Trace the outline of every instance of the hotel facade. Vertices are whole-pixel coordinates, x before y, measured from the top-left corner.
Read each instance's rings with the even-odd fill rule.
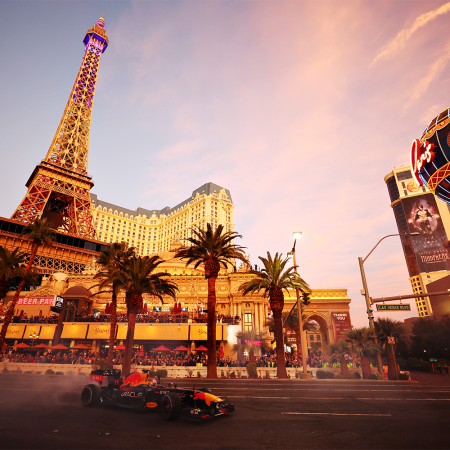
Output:
[[[418,232],[419,236],[408,237],[402,235],[401,240],[409,274],[409,279],[414,293],[420,294],[428,292],[427,285],[450,274],[450,263],[447,250],[443,248],[443,242],[447,240],[450,235],[450,206],[431,193],[426,185],[418,187],[414,180],[410,166],[405,166],[395,169],[385,176],[385,180],[399,234]],[[416,298],[416,304],[419,316],[423,317],[434,314],[429,297]]]
[[[206,223],[211,223],[215,229],[219,225],[223,225],[225,231],[234,231],[233,212],[234,207],[229,190],[210,182],[193,191],[191,196],[174,207],[166,207],[160,210],[139,208],[133,211],[98,199],[96,195],[91,193],[92,214],[98,239],[107,243],[126,241],[128,245],[136,248],[138,254],[142,256],[149,255],[169,250],[173,242],[181,242],[188,237],[192,236],[192,227],[206,228]]]

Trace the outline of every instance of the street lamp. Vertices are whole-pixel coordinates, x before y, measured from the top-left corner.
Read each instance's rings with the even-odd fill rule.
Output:
[[[388,237],[397,236],[415,236],[421,234],[418,232],[411,233],[395,234],[385,236],[381,239],[378,242],[364,259],[358,256],[358,260],[360,268],[363,286],[363,295],[365,296],[369,325],[372,330],[375,330],[374,320],[373,313],[370,307],[371,305],[364,268],[364,263],[380,243],[383,240]],[[379,372],[381,377],[384,378],[384,374],[383,369],[380,353],[377,353],[377,363]]]
[[[39,335],[38,335],[34,332],[30,334],[29,339],[31,340],[32,344],[32,350],[34,346],[34,341],[37,339],[39,339]]]
[[[307,349],[306,344],[306,340],[304,337],[303,327],[303,323],[301,309],[299,292],[299,288],[297,286],[296,288],[297,306],[298,314],[299,328],[300,340],[302,355],[302,368],[303,372],[299,377],[306,379],[311,378],[311,375],[307,373],[306,360]],[[298,274],[296,260],[295,250],[296,244],[296,240],[302,236],[302,232],[297,231],[293,233],[294,243],[292,250],[288,255],[293,257],[294,269],[295,273]],[[297,365],[299,365],[299,357],[300,349],[297,349]]]

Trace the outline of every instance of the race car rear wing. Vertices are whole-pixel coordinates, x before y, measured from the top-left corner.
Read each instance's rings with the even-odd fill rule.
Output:
[[[90,378],[93,381],[95,381],[101,384],[103,381],[104,377],[108,377],[108,384],[110,383],[115,384],[119,384],[120,377],[121,373],[121,369],[99,369],[91,371]]]

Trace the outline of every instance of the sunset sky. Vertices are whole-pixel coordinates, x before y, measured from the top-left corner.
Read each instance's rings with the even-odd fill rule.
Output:
[[[110,45],[102,57],[93,112],[88,170],[96,185],[92,190],[100,199],[131,209],[173,206],[190,196],[193,190],[210,181],[229,189],[235,205],[234,221],[254,264],[268,251],[287,253],[292,248],[292,231],[303,231],[303,237],[296,247],[300,274],[314,288],[346,288],[351,299],[351,318],[354,326],[368,325],[357,258],[365,256],[383,235],[398,233],[384,178],[395,167],[408,164],[411,141],[419,137],[430,120],[450,105],[449,38],[450,1],[268,1],[8,1],[0,2],[1,107],[0,162],[2,180],[0,216],[10,217],[26,193],[25,183],[36,165],[44,158],[58,125],[85,51],[81,40],[103,12]],[[370,295],[377,297],[412,293],[399,238],[386,239],[365,263]],[[412,298],[411,313],[390,313],[390,317],[400,320],[418,314]]]

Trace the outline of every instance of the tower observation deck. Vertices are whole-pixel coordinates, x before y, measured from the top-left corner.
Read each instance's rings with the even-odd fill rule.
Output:
[[[43,161],[37,165],[26,184],[28,190],[23,200],[10,219],[27,224],[32,223],[37,219],[46,217],[59,232],[86,239],[95,239],[96,235],[92,219],[90,204],[90,190],[94,184],[88,173],[88,160],[90,129],[93,104],[100,60],[109,43],[104,25],[104,20],[102,16],[92,28],[88,30],[83,40],[85,47],[85,53],[78,73],[60,122],[50,147]]]

